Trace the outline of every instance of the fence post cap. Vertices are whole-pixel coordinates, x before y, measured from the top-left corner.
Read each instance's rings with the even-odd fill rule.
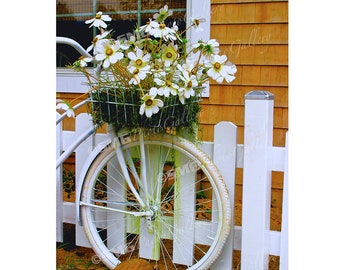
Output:
[[[267,91],[261,90],[254,90],[250,92],[249,91],[246,95],[245,93],[245,99],[250,100],[272,100],[274,99],[274,95],[271,93]]]

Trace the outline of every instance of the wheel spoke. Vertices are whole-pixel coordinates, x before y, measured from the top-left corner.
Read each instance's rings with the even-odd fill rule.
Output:
[[[138,212],[128,211],[123,210],[110,207],[107,207],[94,204],[86,203],[81,201],[80,203],[81,207],[83,205],[108,211],[110,211],[122,213],[132,215],[137,217],[138,216],[150,216],[151,214],[151,212],[149,211],[142,211]]]

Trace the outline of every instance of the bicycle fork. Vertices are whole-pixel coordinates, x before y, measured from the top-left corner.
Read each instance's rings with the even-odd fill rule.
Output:
[[[146,164],[146,160],[143,131],[141,129],[139,133],[140,143],[140,150],[141,178],[138,174],[133,163],[133,160],[129,152],[130,151],[126,151],[125,156],[123,155],[121,139],[124,140],[124,138],[117,135],[115,131],[112,130],[113,142],[114,147],[116,152],[119,165],[121,168],[124,178],[128,185],[131,191],[134,195],[141,207],[144,211],[140,212],[138,216],[145,216],[146,218],[148,228],[152,231],[152,221],[154,220],[155,210],[150,205],[150,201],[147,181]],[[130,172],[133,176],[135,180],[143,189],[145,200],[145,202],[142,198],[132,182],[130,175],[128,171],[128,167],[130,168]]]

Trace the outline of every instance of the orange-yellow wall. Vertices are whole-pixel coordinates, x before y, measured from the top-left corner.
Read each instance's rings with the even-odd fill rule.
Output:
[[[275,95],[274,104],[274,135],[273,142],[275,146],[284,146],[285,140],[285,134],[288,128],[288,1],[262,1],[240,0],[211,0],[211,37],[219,41],[221,50],[237,67],[236,79],[229,85],[225,84],[221,85],[211,82],[210,97],[203,100],[203,111],[201,115],[201,123],[203,130],[203,140],[213,141],[213,125],[221,121],[231,121],[239,127],[238,143],[243,143],[244,112],[244,95],[248,92],[254,90],[264,90],[269,91]]]

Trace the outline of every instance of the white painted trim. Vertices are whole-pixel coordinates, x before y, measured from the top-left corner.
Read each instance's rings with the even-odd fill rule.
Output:
[[[199,25],[205,30],[202,32],[197,32],[196,29],[190,28],[187,32],[187,39],[189,40],[188,44],[192,44],[196,43],[200,40],[206,41],[210,40],[210,13],[211,7],[210,0],[187,0],[187,18],[186,16],[187,24],[189,27],[191,18],[204,18],[206,22],[203,22]],[[209,97],[209,81],[205,85],[205,89],[202,94],[202,97]]]
[[[86,84],[87,81],[85,77],[82,73],[78,72],[76,72],[73,70],[65,68],[57,68],[56,73],[56,92],[69,93],[83,93],[87,92],[89,87]]]

